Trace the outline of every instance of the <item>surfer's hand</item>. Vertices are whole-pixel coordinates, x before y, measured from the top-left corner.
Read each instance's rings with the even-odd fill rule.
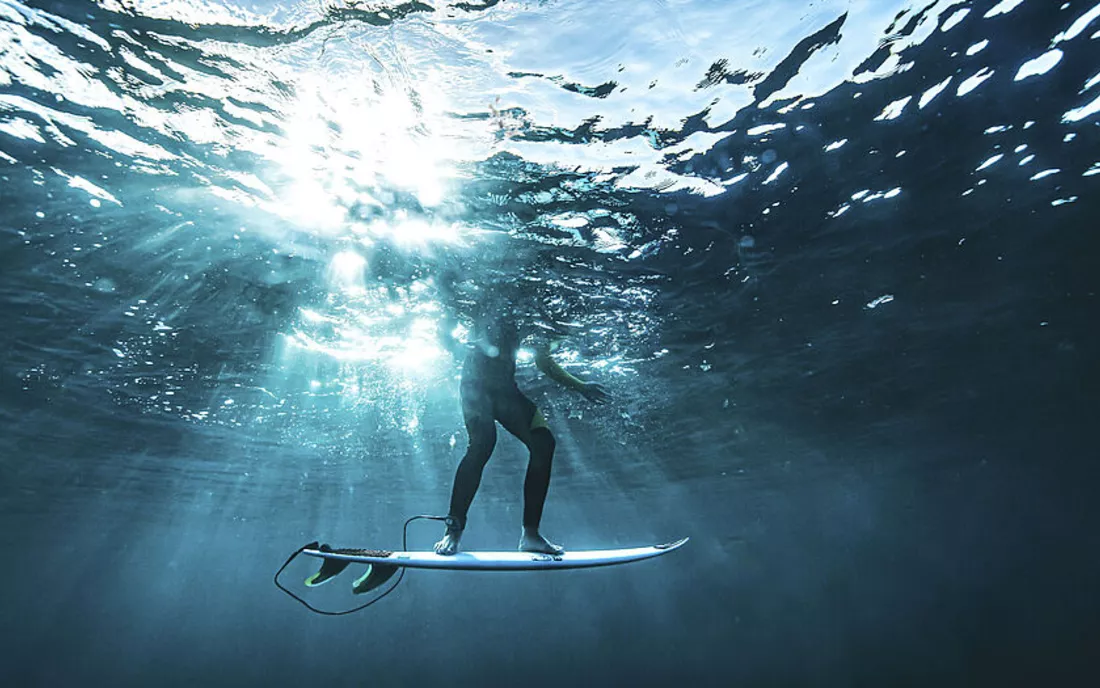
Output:
[[[591,402],[598,404],[603,404],[611,399],[610,393],[602,386],[596,383],[586,383],[578,389],[579,393]]]

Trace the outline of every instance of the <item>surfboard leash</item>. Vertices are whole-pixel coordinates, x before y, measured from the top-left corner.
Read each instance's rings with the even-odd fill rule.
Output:
[[[327,616],[343,616],[361,611],[380,601],[394,591],[402,581],[407,568],[402,567],[397,577],[389,588],[373,599],[355,608],[339,611],[333,611],[318,609],[282,584],[279,579],[284,570],[304,551],[308,549],[314,549],[321,546],[316,540],[297,549],[284,563],[278,570],[274,577],[274,583],[279,589],[314,613]],[[408,527],[414,520],[433,520],[447,522],[448,516],[418,515],[409,518],[404,522],[402,545],[403,550],[408,551]]]

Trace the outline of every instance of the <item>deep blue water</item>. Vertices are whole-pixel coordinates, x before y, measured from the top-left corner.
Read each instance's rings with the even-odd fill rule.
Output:
[[[5,686],[357,685],[1088,685],[1096,680],[1100,613],[1097,478],[1097,184],[1100,162],[1100,8],[1084,1],[672,0],[358,3],[204,0],[0,1],[0,531],[3,535],[1,673]],[[572,334],[557,355],[570,372],[609,387],[616,400],[598,408],[545,380],[523,356],[518,381],[543,410],[559,442],[543,529],[572,549],[639,545],[692,536],[685,549],[657,560],[611,569],[543,574],[411,573],[393,595],[358,616],[316,617],[277,592],[269,578],[292,550],[313,538],[345,546],[396,547],[407,515],[443,512],[466,439],[457,400],[460,363],[439,348],[448,279],[480,295],[520,285]],[[503,434],[472,510],[466,548],[512,548],[518,535],[525,450]],[[332,610],[356,604],[344,581],[307,594]],[[412,545],[430,547],[439,528],[415,525]]]

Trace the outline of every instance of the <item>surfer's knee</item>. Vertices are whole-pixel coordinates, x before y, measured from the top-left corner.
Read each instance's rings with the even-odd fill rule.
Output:
[[[468,445],[468,453],[476,456],[483,457],[487,460],[495,448],[496,438],[494,437],[487,438],[471,439]]]
[[[467,448],[466,457],[479,460],[483,463],[487,461],[494,450],[497,438],[494,427],[484,431],[475,431],[470,433]]]
[[[531,431],[530,448],[532,454],[552,457],[556,447],[556,441],[553,434],[547,426],[536,428]]]

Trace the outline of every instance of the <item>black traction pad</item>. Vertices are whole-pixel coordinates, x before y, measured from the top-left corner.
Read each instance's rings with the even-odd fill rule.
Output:
[[[383,558],[389,557],[393,555],[392,551],[372,549],[344,548],[333,549],[326,546],[322,546],[319,551],[329,553],[353,556],[363,556]]]

